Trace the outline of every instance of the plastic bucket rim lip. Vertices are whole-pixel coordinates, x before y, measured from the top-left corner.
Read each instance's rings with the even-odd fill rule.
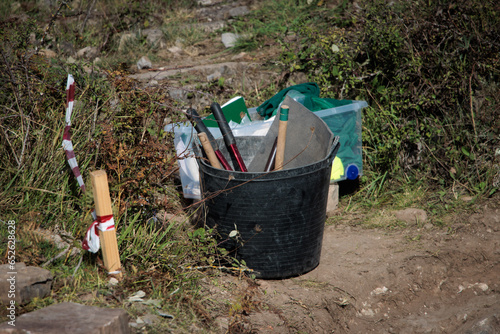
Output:
[[[222,174],[233,175],[234,180],[249,181],[247,180],[258,181],[267,181],[276,180],[293,177],[306,175],[308,174],[315,173],[333,162],[332,155],[333,151],[330,151],[326,157],[321,160],[302,166],[289,169],[285,169],[276,171],[264,172],[252,172],[230,171],[225,170],[216,168],[206,163],[205,159],[196,159],[198,162],[198,164],[203,164],[204,171],[203,172],[215,177],[222,177]],[[299,173],[298,169],[311,169],[309,172]],[[280,177],[276,177],[277,174],[289,174],[294,172],[294,175],[284,175]],[[313,168],[318,165],[326,165],[323,167]],[[271,175],[275,176],[270,179],[266,176]],[[246,176],[243,178],[239,178],[236,176]],[[329,158],[332,161],[328,162]]]

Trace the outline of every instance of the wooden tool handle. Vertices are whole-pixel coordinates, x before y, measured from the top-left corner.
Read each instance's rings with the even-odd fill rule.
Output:
[[[113,215],[110,196],[106,172],[102,170],[91,172],[91,177],[96,214],[98,218]],[[102,248],[104,265],[109,273],[114,273],[118,278],[122,278],[121,266],[117,242],[116,235],[116,229],[99,232],[100,241]]]
[[[282,105],[281,107],[278,134],[275,163],[275,170],[282,170],[283,168],[286,139],[286,135],[288,120],[289,107],[286,105]]]
[[[198,136],[205,152],[208,158],[211,165],[215,168],[222,169],[222,167],[208,138],[206,132],[202,132],[198,134]]]

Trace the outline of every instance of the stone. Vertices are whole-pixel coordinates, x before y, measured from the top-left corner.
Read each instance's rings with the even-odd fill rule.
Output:
[[[465,331],[465,334],[494,334],[500,332],[500,319],[499,314],[495,314],[485,317],[478,321],[471,327]]]
[[[39,310],[21,315],[15,319],[15,327],[5,322],[0,325],[0,334],[17,333],[46,334],[58,334],[62,333],[83,334],[99,333],[106,334],[127,334],[131,332],[128,324],[129,318],[127,312],[122,309],[101,308],[94,306],[87,306],[75,303],[67,302],[54,304]]]
[[[246,6],[239,6],[237,7],[231,8],[228,13],[229,15],[229,17],[234,17],[243,16],[249,14],[250,12],[249,8]]]
[[[55,51],[48,49],[42,49],[39,51],[39,55],[40,54],[47,58],[54,58],[58,55],[57,54]]]
[[[200,23],[193,25],[195,28],[200,29],[207,33],[216,32],[214,31],[220,30],[226,27],[227,26],[226,22],[222,21],[215,21],[211,22],[206,22]]]
[[[163,319],[160,316],[152,314],[147,314],[143,316],[142,315],[142,319],[146,325],[154,325],[162,322]]]
[[[425,210],[414,208],[408,208],[406,209],[397,211],[394,213],[396,218],[407,223],[408,224],[425,224],[427,221],[427,214]]]
[[[328,193],[327,206],[327,216],[332,216],[337,208],[338,207],[339,199],[339,187],[337,183],[332,183],[334,184],[330,184]]]
[[[237,34],[231,33],[223,33],[221,36],[222,42],[226,48],[234,47],[236,43],[236,41],[241,37]]]
[[[128,44],[131,43],[136,40],[136,35],[131,33],[125,33],[121,35],[119,43],[118,50],[119,52],[123,52]]]
[[[137,67],[139,70],[152,68],[152,64],[148,57],[146,56],[142,56],[137,63]]]
[[[207,81],[214,81],[220,79],[222,75],[219,71],[215,71],[215,72],[207,76]]]
[[[181,48],[177,46],[172,46],[174,47],[171,47],[167,49],[170,53],[174,54],[178,54],[182,53],[182,48]]]
[[[27,266],[23,262],[15,263],[14,268],[10,268],[10,264],[0,265],[0,304],[8,305],[14,299],[17,305],[21,305],[29,303],[34,298],[45,298],[50,294],[53,280],[53,275],[47,270],[39,267]],[[16,289],[12,289],[14,285]]]
[[[34,234],[42,238],[46,241],[51,243],[55,246],[60,250],[67,249],[70,245],[70,244],[62,239],[61,235],[58,234],[44,229],[38,228],[38,229],[32,232]],[[72,247],[71,251],[71,255],[75,255],[80,253],[80,249],[75,247]],[[70,239],[74,239],[73,238],[70,234],[68,235],[67,235]],[[75,101],[75,108],[79,101]]]
[[[163,37],[164,35],[162,30],[158,29],[146,29],[142,31],[142,36],[146,36],[146,40],[150,46],[156,46],[161,48],[165,46],[165,41],[164,43]]]
[[[76,56],[79,59],[84,59],[91,60],[95,59],[98,55],[98,49],[95,47],[88,46],[77,51]]]

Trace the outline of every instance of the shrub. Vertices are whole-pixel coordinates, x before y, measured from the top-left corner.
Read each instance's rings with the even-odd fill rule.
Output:
[[[365,163],[370,169],[379,173],[390,171],[395,174],[409,174],[416,178],[425,177],[442,185],[458,184],[472,193],[493,193],[496,187],[495,180],[499,173],[494,154],[500,133],[500,119],[498,85],[500,73],[498,63],[500,18],[492,1],[467,0],[463,2],[437,1],[429,2],[420,0],[411,2],[399,1],[388,3],[384,1],[367,2],[360,7],[341,5],[328,19],[335,24],[320,31],[300,24],[293,27],[300,43],[296,45],[287,44],[283,38],[284,51],[281,58],[290,72],[303,71],[309,74],[311,80],[319,83],[325,96],[334,98],[365,99],[372,105],[364,113],[364,131]]]

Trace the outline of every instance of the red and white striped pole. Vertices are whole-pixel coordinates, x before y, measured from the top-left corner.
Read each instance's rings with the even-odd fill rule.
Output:
[[[67,95],[66,104],[65,127],[63,137],[63,141],[62,146],[65,152],[67,159],[69,165],[74,175],[77,180],[79,185],[82,192],[85,192],[85,185],[81,174],[78,165],[72,145],[70,132],[71,128],[71,116],[73,108],[75,92],[75,82],[73,77],[70,73],[68,75],[66,90]]]

